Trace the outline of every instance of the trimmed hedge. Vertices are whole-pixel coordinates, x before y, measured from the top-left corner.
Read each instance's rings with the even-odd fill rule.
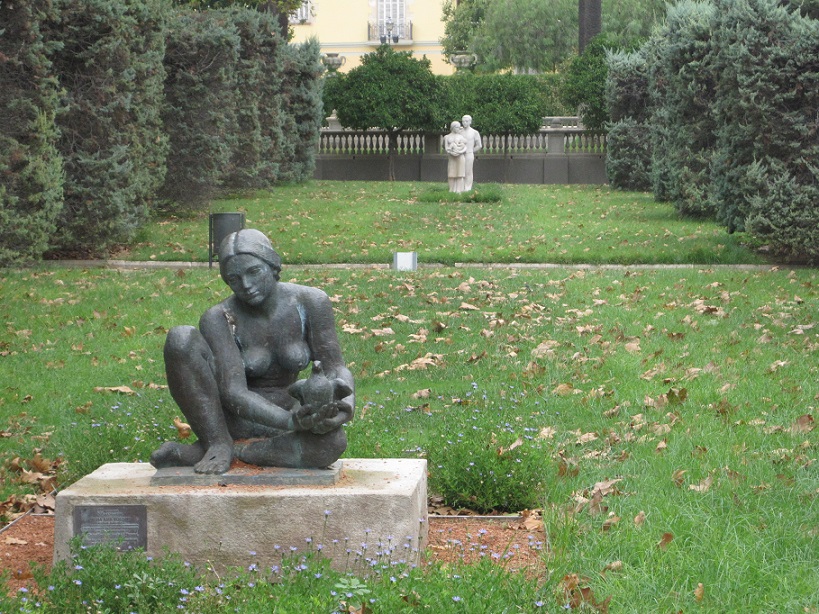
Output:
[[[609,130],[607,135],[606,172],[609,183],[613,187],[626,190],[648,191],[651,187],[651,143],[647,125],[630,117],[627,117],[609,125]]]
[[[161,0],[62,0],[59,21],[52,27],[51,38],[62,42],[62,49],[51,58],[65,94],[65,111],[57,117],[61,135],[58,146],[63,157],[66,174],[64,189],[65,202],[51,243],[57,253],[102,253],[114,244],[131,240],[142,223],[147,219],[155,192],[164,179],[167,144],[160,117],[164,72],[162,63],[165,47],[166,3]]]
[[[819,262],[819,129],[817,118],[819,100],[819,21],[805,15],[805,3],[782,3],[777,0],[716,0],[712,3],[685,1],[669,9],[667,22],[640,51],[648,62],[653,156],[651,174],[655,199],[670,199],[681,213],[716,217],[730,232],[745,231],[780,259],[814,264]],[[615,105],[629,106],[628,95],[623,94]],[[610,138],[609,154],[618,147]]]
[[[651,186],[651,162],[652,152],[648,121],[650,114],[648,90],[648,63],[643,52],[614,51],[607,54],[606,104],[612,122],[608,125],[606,167],[607,177],[613,187],[631,190],[649,190]]]
[[[229,165],[225,171],[224,184],[232,188],[258,188],[269,187],[279,178],[281,161],[285,158],[285,137],[282,131],[283,97],[283,73],[281,57],[286,44],[279,33],[278,20],[276,15],[249,10],[238,10],[229,14],[240,41],[236,71],[235,122],[236,138],[231,141],[232,148]]]
[[[62,159],[56,147],[58,135],[55,119],[59,102],[57,84],[48,55],[50,49],[41,32],[39,17],[55,18],[49,1],[12,3],[0,2],[0,137],[0,266],[23,263],[40,258],[47,248],[63,203],[63,182]]]
[[[300,46],[288,47],[282,33],[280,16],[248,9],[193,11],[172,10],[166,0],[32,0],[28,2],[0,2],[0,256],[0,266],[51,256],[103,255],[117,244],[130,241],[158,204],[181,209],[202,208],[222,188],[267,188],[282,180],[303,181],[313,175],[321,115],[319,46],[316,41]]]
[[[167,73],[163,115],[165,130],[170,137],[170,148],[166,180],[160,191],[160,196],[168,201],[168,206],[175,206],[186,210],[206,208],[221,186],[236,146],[236,72],[241,44],[241,39],[229,11],[215,11],[199,12],[177,11],[169,23],[165,65]]]
[[[711,38],[711,23],[715,7],[709,3],[684,0],[669,8],[665,24],[654,37],[647,51],[650,62],[649,78],[652,110],[652,184],[658,199],[671,201],[681,214],[697,216],[713,216],[715,212],[714,202],[710,198],[710,163],[715,141],[715,126],[710,110],[714,101],[715,83],[708,65],[708,58],[713,48]]]
[[[719,0],[715,23],[717,53],[713,57],[713,70],[719,76],[714,116],[717,127],[717,141],[712,174],[714,200],[719,208],[718,217],[730,230],[745,230],[770,245],[774,252],[788,259],[819,263],[819,85],[819,21],[802,17],[798,12],[784,8],[774,0]]]
[[[320,60],[320,47],[318,41],[314,39],[299,45],[290,45],[283,49],[283,88],[282,129],[284,138],[280,156],[281,166],[281,180],[299,182],[311,179],[315,169],[315,158],[318,148],[319,133],[324,115],[321,76],[324,70]]]

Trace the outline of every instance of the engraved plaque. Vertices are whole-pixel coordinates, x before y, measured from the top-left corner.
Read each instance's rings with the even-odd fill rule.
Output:
[[[89,546],[104,543],[114,543],[119,550],[128,550],[136,548],[147,549],[147,507],[140,505],[108,505],[106,506],[76,506],[73,511],[74,535],[83,535],[83,545]]]

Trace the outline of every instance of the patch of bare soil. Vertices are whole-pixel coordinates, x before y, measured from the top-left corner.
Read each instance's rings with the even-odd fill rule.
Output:
[[[28,514],[19,518],[0,533],[0,565],[1,573],[9,575],[8,586],[14,591],[33,584],[33,577],[31,571],[31,564],[40,565],[50,567],[53,555],[54,515],[38,515]]]

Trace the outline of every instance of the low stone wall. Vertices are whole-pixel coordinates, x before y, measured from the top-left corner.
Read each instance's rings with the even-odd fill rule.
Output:
[[[568,154],[523,154],[519,155],[477,154],[474,165],[475,183],[562,184],[606,184],[605,154],[572,153]],[[315,179],[347,181],[385,181],[389,179],[389,161],[387,155],[379,154],[328,155],[319,154],[316,158]],[[394,156],[394,174],[397,181],[447,182],[447,156],[439,154],[406,154]]]

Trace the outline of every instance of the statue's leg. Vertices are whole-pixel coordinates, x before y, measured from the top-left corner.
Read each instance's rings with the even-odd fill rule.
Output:
[[[472,189],[473,181],[473,171],[474,155],[466,154],[465,167],[464,191],[469,191]]]
[[[226,424],[217,384],[212,368],[213,357],[209,346],[198,330],[191,326],[176,326],[169,331],[164,348],[164,355],[168,385],[172,396],[200,441],[192,445],[168,442],[152,455],[151,462],[154,466],[193,465],[197,473],[224,473],[229,469],[233,452],[233,441]]]
[[[235,444],[234,453],[240,460],[253,465],[298,468],[324,468],[338,460],[345,450],[347,445],[346,434],[341,427],[329,433],[320,436],[305,431],[293,432],[285,432],[278,436],[248,441]]]

